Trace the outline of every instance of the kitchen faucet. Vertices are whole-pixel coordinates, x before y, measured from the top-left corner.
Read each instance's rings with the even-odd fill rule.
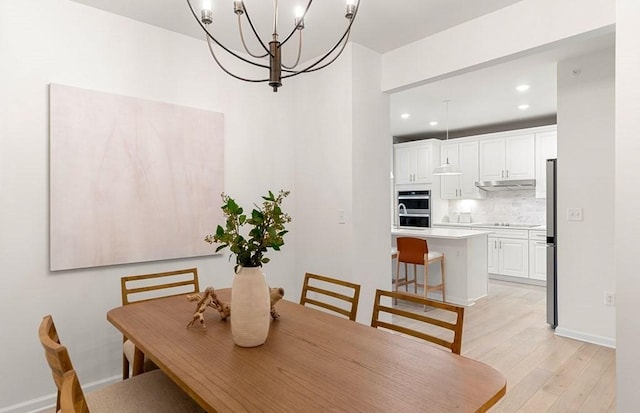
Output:
[[[402,213],[402,210],[404,210],[404,214],[407,214],[407,210],[405,205],[403,203],[399,203],[398,206],[398,214]]]

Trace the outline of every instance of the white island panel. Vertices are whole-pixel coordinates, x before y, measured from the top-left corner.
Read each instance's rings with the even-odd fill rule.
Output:
[[[446,284],[445,289],[447,302],[465,306],[471,306],[479,299],[487,295],[488,291],[487,251],[488,242],[487,238],[491,231],[483,231],[434,228],[421,230],[407,229],[392,229],[393,246],[396,246],[396,238],[400,236],[406,236],[426,239],[430,250],[442,252],[445,256],[445,262]],[[440,265],[431,265],[429,269],[430,284],[436,284],[440,282]],[[443,296],[438,292],[429,293],[429,298],[441,300]]]

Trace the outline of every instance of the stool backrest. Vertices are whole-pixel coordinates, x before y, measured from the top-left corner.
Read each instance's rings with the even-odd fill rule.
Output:
[[[426,240],[412,237],[397,237],[398,261],[401,262],[415,264],[425,264],[425,254],[428,254],[428,245]]]

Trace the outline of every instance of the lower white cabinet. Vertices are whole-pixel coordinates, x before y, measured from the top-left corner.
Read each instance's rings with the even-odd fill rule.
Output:
[[[529,278],[529,243],[528,239],[517,239],[509,238],[489,237],[488,251],[489,273],[525,278]]]
[[[546,281],[547,270],[546,267],[546,257],[547,249],[545,240],[546,238],[546,232],[542,231],[529,231],[529,278],[537,280]]]

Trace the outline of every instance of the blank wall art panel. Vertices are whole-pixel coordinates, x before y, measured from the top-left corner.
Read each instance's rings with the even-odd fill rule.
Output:
[[[202,240],[223,221],[220,197],[224,183],[224,119],[223,114],[181,106],[51,84],[50,89],[50,250],[51,270],[59,270],[207,255],[213,254],[214,248]]]

